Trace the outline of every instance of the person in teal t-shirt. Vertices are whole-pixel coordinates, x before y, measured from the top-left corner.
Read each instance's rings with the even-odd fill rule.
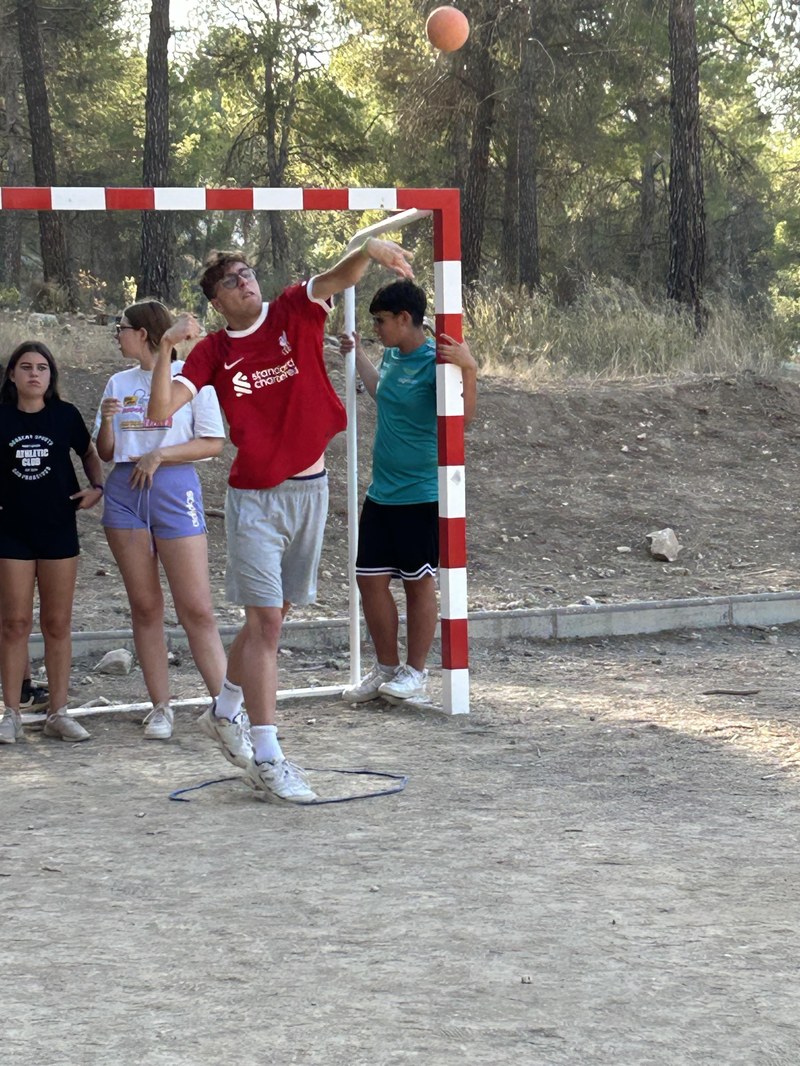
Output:
[[[427,303],[424,291],[405,278],[378,289],[369,307],[376,333],[385,348],[379,367],[374,366],[363,350],[358,335],[341,337],[342,354],[355,347],[356,367],[366,389],[377,403],[377,421],[373,452],[372,477],[361,511],[356,573],[366,624],[376,652],[376,663],[359,684],[343,691],[345,701],[356,703],[383,697],[398,701],[424,699],[428,690],[426,663],[438,617],[435,584],[439,560],[438,527],[438,461],[436,391],[436,344],[425,333],[424,316]],[[477,366],[467,344],[442,333],[439,344],[441,358],[462,368],[465,425],[470,422],[475,412]],[[407,661],[401,665],[398,644],[398,610],[389,585],[394,578],[402,580],[406,597],[407,633]]]

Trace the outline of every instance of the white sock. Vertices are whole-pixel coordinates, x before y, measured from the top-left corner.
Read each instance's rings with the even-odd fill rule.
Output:
[[[277,727],[273,725],[260,725],[258,726],[251,726],[250,733],[253,745],[255,762],[261,763],[266,761],[275,762],[284,758],[282,750],[277,737]]]
[[[378,662],[378,667],[381,672],[385,674],[394,675],[400,667],[397,665],[386,665]]]
[[[243,689],[225,678],[220,692],[216,699],[215,716],[233,721],[242,710],[243,698]]]

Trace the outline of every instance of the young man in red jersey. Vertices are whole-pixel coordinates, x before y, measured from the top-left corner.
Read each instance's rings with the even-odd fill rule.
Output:
[[[164,335],[154,368],[148,417],[164,421],[206,385],[214,386],[237,449],[226,496],[226,529],[228,548],[226,589],[229,600],[245,607],[245,621],[229,652],[227,675],[219,696],[200,719],[201,729],[214,739],[228,760],[245,769],[246,779],[261,798],[308,804],[316,799],[301,769],[285,758],[276,735],[277,653],[282,624],[291,605],[315,602],[316,578],[328,501],[324,456],[327,443],[347,425],[344,409],[327,376],[323,356],[324,327],[333,295],[357,283],[373,260],[401,277],[412,277],[411,254],[393,242],[371,238],[325,272],[284,290],[274,301],[264,304],[254,271],[239,252],[212,253],[199,283],[212,305],[226,319],[227,327],[201,340],[191,351],[180,375],[170,378],[170,351],[178,342],[198,336],[199,328],[192,316],[182,315]]]

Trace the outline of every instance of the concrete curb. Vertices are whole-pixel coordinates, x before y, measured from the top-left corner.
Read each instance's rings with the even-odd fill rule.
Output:
[[[787,624],[800,621],[800,591],[673,600],[571,606],[503,611],[482,611],[469,613],[470,641],[499,641],[515,638],[546,640],[647,634],[671,630],[715,628],[729,626],[766,626]],[[349,645],[349,624],[346,618],[309,621],[288,621],[284,628],[284,646],[293,649],[315,651],[340,651]],[[76,655],[101,653],[120,646],[133,647],[131,630],[74,632],[72,649]],[[182,627],[167,629],[170,647],[177,649],[188,647]],[[44,655],[41,634],[32,634],[29,653],[36,659]],[[237,625],[220,626],[223,641],[230,641],[239,630]]]

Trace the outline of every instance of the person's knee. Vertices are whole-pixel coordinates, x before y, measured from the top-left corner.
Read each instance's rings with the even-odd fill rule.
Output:
[[[32,613],[29,615],[16,615],[7,613],[3,618],[0,624],[0,630],[2,633],[2,640],[8,642],[9,644],[27,640],[32,630]]]
[[[277,648],[279,641],[283,620],[282,608],[253,608],[248,611],[245,627],[248,639],[253,640],[263,647],[272,650]]]
[[[416,581],[404,581],[404,589],[408,603],[424,605],[436,604],[436,594],[435,585],[431,577],[427,577]]]
[[[211,606],[202,604],[183,604],[176,608],[179,622],[185,630],[216,629],[216,622]]]
[[[163,625],[164,611],[163,606],[163,602],[156,600],[137,600],[130,602],[132,622],[134,626],[147,627]]]
[[[47,641],[62,641],[69,638],[71,634],[71,616],[58,615],[40,614],[40,627],[43,638]]]

